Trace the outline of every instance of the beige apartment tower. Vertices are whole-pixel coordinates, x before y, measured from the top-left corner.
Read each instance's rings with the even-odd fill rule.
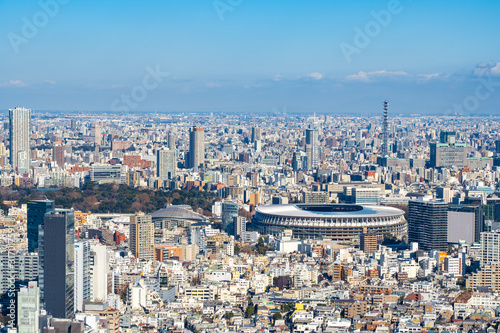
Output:
[[[129,246],[133,255],[137,258],[141,259],[150,260],[154,260],[154,226],[151,215],[147,215],[141,212],[130,217],[130,229]]]
[[[362,234],[360,234],[360,250],[364,252],[366,255],[370,255],[376,252],[378,244],[378,237],[376,233],[369,233],[365,227]]]

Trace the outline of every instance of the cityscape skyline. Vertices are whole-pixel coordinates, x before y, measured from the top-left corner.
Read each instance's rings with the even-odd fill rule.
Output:
[[[500,333],[500,91],[500,1],[361,0],[357,1],[172,0],[108,1],[37,0],[33,1],[1,1],[0,69],[0,333],[460,333]]]
[[[129,332],[154,317],[153,330],[214,332],[227,330],[255,332],[278,327],[281,332],[304,331],[305,326],[328,331],[352,331],[361,324],[370,332],[375,324],[401,332],[431,325],[463,327],[450,319],[408,325],[403,318],[412,311],[421,294],[432,295],[431,306],[450,308],[448,290],[454,291],[454,314],[461,314],[460,298],[488,287],[493,293],[482,293],[481,300],[490,299],[487,308],[497,307],[498,271],[500,220],[500,117],[393,117],[388,100],[380,100],[378,116],[336,116],[316,114],[176,114],[120,112],[108,113],[37,113],[21,119],[5,115],[0,126],[0,176],[2,225],[0,263],[0,293],[4,293],[1,313],[7,314],[6,304],[16,304],[17,329],[36,333],[43,328],[84,333],[84,325],[91,323],[89,333],[100,330],[110,333]],[[23,174],[10,164],[12,123],[29,131],[29,165]],[[402,311],[399,324],[384,320],[383,316],[370,319],[381,304],[372,301],[385,296],[389,309]],[[221,306],[224,316],[218,317],[196,310]],[[444,292],[440,286],[415,295],[415,288],[446,285]],[[294,308],[280,306],[281,301],[292,302]],[[184,321],[177,321],[179,311],[188,318]],[[446,310],[435,310],[432,316],[442,315]],[[318,298],[307,309],[302,304]],[[339,315],[319,314],[327,309]],[[210,326],[196,318],[211,321]]]

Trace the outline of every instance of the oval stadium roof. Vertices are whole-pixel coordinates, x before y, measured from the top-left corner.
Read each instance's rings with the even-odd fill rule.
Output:
[[[151,214],[153,220],[162,219],[178,219],[187,220],[195,222],[203,222],[208,221],[206,217],[193,211],[191,207],[184,205],[180,206],[174,205],[169,205],[162,209],[155,212]]]
[[[256,208],[257,212],[276,216],[306,218],[341,218],[364,217],[384,217],[403,215],[405,211],[395,208],[386,206],[364,205],[336,204],[288,204],[284,205],[270,205],[260,206]]]

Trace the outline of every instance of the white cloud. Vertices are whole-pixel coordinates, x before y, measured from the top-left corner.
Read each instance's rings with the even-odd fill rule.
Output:
[[[490,61],[488,62],[483,62],[478,64],[474,70],[473,73],[474,76],[500,76],[500,62],[496,62]]]
[[[5,83],[0,83],[0,86],[9,87],[24,87],[29,85],[20,80],[11,80]]]
[[[315,80],[320,80],[324,78],[324,75],[321,73],[318,72],[315,72],[307,74],[303,77],[309,78]]]
[[[45,80],[46,83],[54,85],[56,84],[56,81],[50,80]]]
[[[419,83],[423,83],[432,80],[440,80],[445,79],[449,77],[449,75],[440,73],[432,73],[430,74],[417,74],[417,82]]]
[[[283,77],[280,75],[278,74],[273,77],[273,81],[279,82],[279,81],[283,80]]]
[[[380,70],[378,71],[367,72],[361,71],[356,74],[346,76],[347,81],[348,80],[357,81],[362,81],[367,82],[374,78],[387,77],[401,77],[409,75],[406,72],[402,71],[394,71]]]

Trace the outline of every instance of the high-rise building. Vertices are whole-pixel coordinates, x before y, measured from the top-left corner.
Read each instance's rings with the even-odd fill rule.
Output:
[[[362,234],[360,234],[360,250],[364,252],[364,253],[368,255],[372,254],[377,251],[378,241],[378,237],[376,233],[369,233],[365,227]]]
[[[108,258],[107,249],[105,245],[101,244],[98,241],[94,240],[91,243],[91,255],[90,259],[91,277],[91,298],[93,302],[104,302],[107,297],[107,292],[108,284],[107,286],[108,276]]]
[[[39,281],[42,302],[45,306],[46,312],[56,318],[73,318],[74,314],[74,291],[75,283],[74,276],[75,272],[74,261],[74,230],[74,211],[66,209],[55,209],[45,214],[45,221],[43,226],[40,230],[39,241],[40,270]]]
[[[94,141],[96,145],[100,145],[102,142],[102,138],[101,129],[100,125],[97,124],[91,128],[91,135],[94,139]]]
[[[483,208],[481,205],[450,205],[448,212],[448,243],[457,243],[461,240],[464,240],[471,244],[475,242],[480,242],[481,238],[481,234],[484,230],[485,220],[485,216]]]
[[[34,200],[28,202],[27,207],[27,227],[28,249],[29,252],[34,252],[38,247],[39,226],[43,226],[46,213],[52,211],[54,208],[54,201],[48,200]]]
[[[427,251],[435,250],[440,251],[447,251],[448,247],[447,240],[448,210],[447,203],[427,197],[422,197],[418,200],[413,200],[409,201],[408,230],[408,243],[415,242],[419,244],[419,249]]]
[[[53,149],[53,161],[55,161],[60,168],[64,168],[64,147],[62,146],[54,146]]]
[[[130,217],[130,231],[129,244],[132,254],[137,258],[148,260],[154,260],[154,226],[151,215],[147,215],[141,212]]]
[[[168,140],[168,144],[169,150],[174,151],[176,150],[176,136],[173,134],[168,134],[167,138]]]
[[[498,141],[495,141],[496,149],[496,153],[499,154],[500,154],[500,140],[496,140]]]
[[[39,258],[37,253],[22,253],[14,254],[5,252],[7,253],[0,254],[0,294],[7,293],[14,283],[16,290],[18,289],[18,285],[25,285],[28,281],[32,281],[37,279],[39,272]]]
[[[176,173],[177,164],[176,157],[176,150],[157,150],[157,177],[170,180],[176,177]]]
[[[25,173],[29,171],[30,145],[31,117],[31,111],[32,110],[18,107],[9,111],[10,127],[10,131],[9,135],[10,139],[10,162],[13,169],[19,171],[19,173]],[[21,166],[19,164],[19,157],[26,159],[22,161]]]
[[[190,129],[190,148],[188,158],[188,168],[192,168],[197,169],[201,166],[203,166],[205,161],[204,160],[205,149],[204,144],[204,132],[202,128],[197,126]]]
[[[245,217],[241,216],[236,216],[238,217],[233,217],[234,229],[234,236],[236,236],[238,237],[242,235],[242,233],[246,232],[246,224],[247,222]]]
[[[75,311],[83,312],[83,303],[91,298],[91,270],[90,261],[91,257],[90,240],[79,240],[75,242],[74,248],[75,280],[74,297]]]
[[[293,153],[292,163],[292,167],[294,171],[299,171],[297,170],[304,169],[307,165],[307,158],[308,160],[307,154],[302,151],[298,151]]]
[[[39,331],[40,296],[40,291],[36,281],[29,282],[27,287],[21,288],[17,296],[17,332],[22,333],[38,333]]]
[[[252,133],[251,142],[253,143],[257,141],[261,141],[261,128],[257,127],[252,127]]]
[[[430,166],[434,168],[444,167],[446,168],[450,168],[454,167],[458,168],[462,168],[466,165],[467,147],[466,143],[456,143],[455,134],[454,132],[440,132],[440,143],[430,143]]]
[[[233,234],[234,218],[238,217],[239,208],[238,204],[239,203],[226,201],[222,203],[222,213],[221,217],[223,230],[225,230],[229,234]]]
[[[500,263],[500,232],[495,231],[493,232],[485,232],[481,233],[481,254],[480,263],[481,267],[494,263]]]
[[[319,164],[319,157],[320,159],[319,152],[319,133],[317,129],[306,129],[306,144],[305,148],[307,157],[307,169],[310,170],[317,168]]]

